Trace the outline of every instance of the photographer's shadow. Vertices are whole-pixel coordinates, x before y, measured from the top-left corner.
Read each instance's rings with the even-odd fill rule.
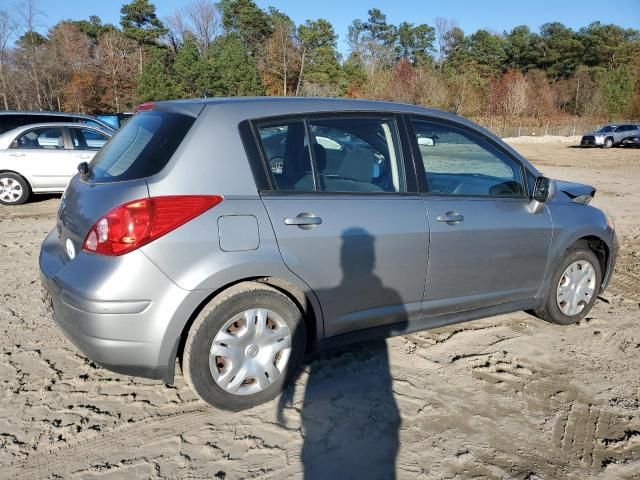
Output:
[[[393,393],[386,341],[381,339],[330,353],[317,355],[307,368],[309,373],[301,413],[301,418],[304,441],[301,453],[305,479],[395,479],[395,465],[399,444],[400,415]],[[353,228],[342,233],[341,260],[342,282],[329,292],[316,292],[319,298],[353,298],[366,292],[367,296],[381,299],[381,305],[402,305],[402,299],[396,291],[386,288],[374,273],[375,261],[375,238],[363,229]],[[394,318],[394,323],[380,328],[382,338],[403,330],[408,319],[405,310]],[[283,419],[283,409],[292,402],[293,387],[289,387],[279,399],[278,416]]]

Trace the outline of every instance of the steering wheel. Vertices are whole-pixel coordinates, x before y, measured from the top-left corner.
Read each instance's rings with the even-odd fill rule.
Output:
[[[270,168],[272,173],[276,175],[280,175],[283,173],[284,163],[284,158],[280,156],[273,156],[269,161]]]

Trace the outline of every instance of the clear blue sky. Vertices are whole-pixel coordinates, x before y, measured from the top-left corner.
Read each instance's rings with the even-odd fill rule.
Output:
[[[317,1],[301,0],[257,0],[258,5],[265,8],[271,5],[288,14],[298,25],[308,19],[325,18],[333,24],[339,37],[338,46],[343,53],[348,49],[345,40],[348,25],[356,18],[365,19],[369,8],[377,7],[387,14],[389,23],[397,24],[405,20],[414,23],[427,23],[432,25],[435,17],[454,18],[466,33],[482,28],[500,32],[524,23],[535,30],[545,22],[558,21],[576,29],[597,20],[606,23],[614,23],[621,26],[640,29],[640,0],[618,0],[611,2],[600,0],[502,0],[442,0],[438,1],[420,0],[324,0]],[[40,8],[44,14],[40,22],[43,30],[63,19],[85,19],[94,14],[100,16],[105,22],[118,24],[120,7],[124,0],[40,0]],[[158,15],[162,18],[170,14],[189,0],[152,0],[156,6]],[[0,0],[0,9],[11,11],[20,0]]]

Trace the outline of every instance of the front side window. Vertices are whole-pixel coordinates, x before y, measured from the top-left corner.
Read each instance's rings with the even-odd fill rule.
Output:
[[[477,135],[460,128],[425,120],[413,119],[412,123],[416,138],[416,143],[423,162],[429,193],[467,196],[520,197],[524,195],[522,168],[518,163]]]
[[[71,138],[74,149],[79,150],[100,150],[108,139],[108,136],[95,130],[82,128],[70,128]]]
[[[12,143],[11,148],[18,149],[36,149],[59,150],[64,149],[64,143],[62,129],[60,128],[36,128],[25,133],[20,136]]]

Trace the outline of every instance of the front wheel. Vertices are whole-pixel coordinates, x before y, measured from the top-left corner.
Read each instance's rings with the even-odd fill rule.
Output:
[[[533,311],[537,316],[547,321],[558,324],[565,325],[576,323],[586,316],[593,306],[600,290],[601,270],[600,264],[596,256],[592,251],[585,248],[569,249],[558,264],[551,280],[550,286],[543,307]]]
[[[609,148],[613,147],[613,139],[611,138],[606,138],[604,142],[604,148]]]
[[[232,287],[215,298],[199,314],[191,327],[185,344],[183,356],[183,370],[186,381],[201,399],[213,406],[226,410],[237,411],[247,409],[275,398],[297,371],[302,361],[305,348],[305,327],[301,312],[291,299],[273,287],[255,282],[243,282]]]

